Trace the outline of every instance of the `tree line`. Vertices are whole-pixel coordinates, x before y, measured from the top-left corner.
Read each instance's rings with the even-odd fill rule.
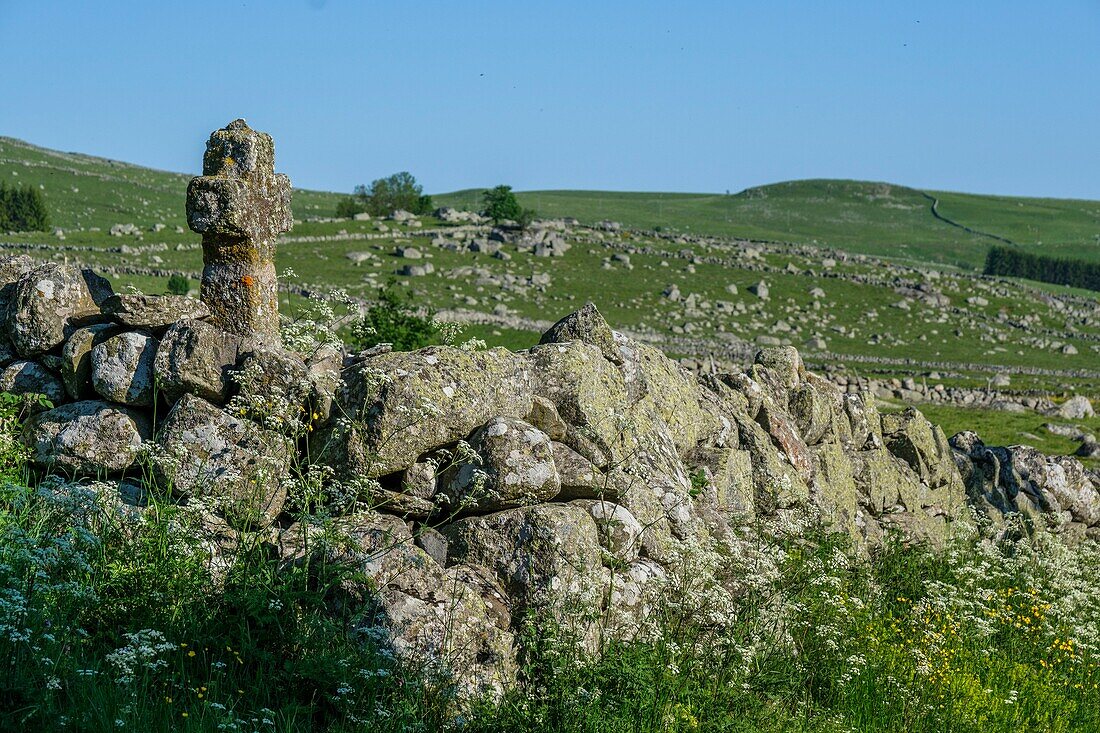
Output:
[[[49,225],[49,219],[44,197],[40,190],[30,185],[18,186],[9,186],[6,182],[0,181],[0,231],[46,231]]]
[[[1081,288],[1100,292],[1100,263],[1071,258],[1064,258],[1033,254],[1009,247],[994,246],[988,251],[984,271],[985,275],[1009,276]]]

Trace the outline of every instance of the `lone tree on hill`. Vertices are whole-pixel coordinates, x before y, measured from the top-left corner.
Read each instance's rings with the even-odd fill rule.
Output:
[[[352,195],[343,199],[338,203],[336,213],[338,217],[348,218],[365,211],[373,216],[386,216],[397,210],[404,210],[416,214],[429,214],[433,207],[431,196],[423,194],[423,188],[409,172],[400,172],[387,177],[374,180],[369,187],[362,185],[356,186]]]
[[[40,190],[29,185],[20,187],[10,186],[0,181],[0,231],[46,231],[49,226],[49,219],[44,197]]]
[[[486,216],[498,223],[506,220],[515,222],[521,228],[526,229],[537,215],[534,210],[522,208],[510,186],[504,185],[499,185],[491,189],[486,190],[483,194],[483,207],[482,215]]]

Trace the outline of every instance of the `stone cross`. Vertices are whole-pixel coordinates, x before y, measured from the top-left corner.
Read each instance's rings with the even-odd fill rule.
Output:
[[[203,175],[192,179],[188,187],[186,210],[189,228],[202,235],[204,268],[201,285],[201,298],[211,312],[213,322],[227,332],[242,335],[254,335],[277,342],[279,333],[277,278],[274,261],[276,237],[292,228],[290,179],[285,175],[274,173],[274,144],[270,135],[252,130],[242,118],[211,134],[203,160]]]

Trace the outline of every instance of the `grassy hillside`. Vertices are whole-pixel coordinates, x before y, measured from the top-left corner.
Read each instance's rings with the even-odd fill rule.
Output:
[[[855,252],[893,258],[979,267],[994,236],[1046,253],[1100,260],[1100,201],[1041,199],[923,191],[892,184],[837,180],[804,180],[760,186],[732,195],[593,191],[535,191],[519,193],[522,203],[549,217],[573,216],[586,223],[610,218],[630,227],[839,247]],[[14,139],[0,137],[0,180],[43,187],[55,226],[67,229],[107,228],[116,223],[184,225],[183,192],[191,175],[154,170],[103,158],[48,150]],[[295,190],[294,207],[297,218],[332,215],[340,193]],[[481,188],[434,195],[435,202],[460,208],[478,208]],[[938,218],[932,214],[932,200],[938,199]]]
[[[133,223],[142,227],[161,222],[170,227],[185,225],[184,192],[192,175],[155,170],[117,161],[74,153],[65,153],[42,148],[11,138],[0,137],[0,179],[16,185],[30,184],[41,187],[46,197],[52,225],[66,229],[108,229],[114,224]],[[336,194],[297,190],[294,199],[295,216],[330,215],[335,205]]]
[[[586,223],[610,218],[632,228],[657,229],[838,247],[865,254],[967,266],[981,265],[987,249],[996,239],[967,231],[932,215],[932,199],[939,199],[939,215],[975,231],[1005,237],[1022,246],[1053,254],[1100,259],[1100,202],[1047,199],[1033,199],[922,191],[892,184],[836,180],[807,180],[780,183],[748,189],[736,194],[685,194],[585,191],[536,191],[519,193],[520,202],[547,217],[574,216]],[[482,191],[475,189],[433,196],[437,203],[464,208],[476,208]]]
[[[944,192],[929,192],[939,200],[938,212],[945,217],[973,228],[1005,238],[1016,244],[1041,253],[1100,260],[1100,202],[1088,200],[1007,197]]]

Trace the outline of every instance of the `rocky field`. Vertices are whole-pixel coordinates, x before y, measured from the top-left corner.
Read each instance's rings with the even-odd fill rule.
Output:
[[[335,194],[295,191],[295,228],[279,240],[276,266],[296,273],[284,280],[283,311],[294,314],[304,294],[342,289],[355,298],[370,300],[381,286],[393,280],[443,317],[466,325],[468,335],[513,348],[529,343],[560,314],[591,300],[624,332],[698,368],[747,361],[758,346],[797,345],[808,364],[830,375],[876,380],[881,398],[934,403],[947,427],[962,429],[973,416],[955,408],[1025,411],[1003,421],[978,414],[1001,442],[1026,442],[1065,452],[1077,451],[1080,443],[1065,436],[1094,434],[1098,428],[1086,415],[1074,416],[1076,428],[1045,428],[1055,403],[1078,393],[1093,398],[1100,392],[1100,318],[1096,294],[1026,281],[984,278],[971,269],[992,239],[934,220],[920,206],[922,193],[901,187],[812,183],[751,190],[717,218],[727,226],[722,237],[694,234],[722,203],[684,195],[646,198],[640,195],[529,194],[524,202],[564,216],[573,205],[586,224],[567,218],[545,220],[523,235],[455,216],[379,221],[331,220]],[[0,169],[13,181],[43,185],[54,212],[54,233],[8,234],[4,250],[93,266],[122,289],[161,293],[170,274],[185,274],[197,289],[201,265],[198,237],[185,228],[180,202],[187,177],[74,154],[60,154],[7,139],[0,141]],[[1097,204],[937,194],[945,212],[975,228],[1043,249],[1090,257]],[[439,200],[472,207],[477,196],[455,193]],[[730,237],[737,228],[766,235],[767,241]],[[779,231],[779,211],[803,224]],[[665,220],[664,232],[627,227],[619,219],[652,227]],[[820,240],[802,230],[817,221]],[[1042,228],[1047,232],[1045,245],[1034,235]],[[767,213],[753,208],[766,201]]]

